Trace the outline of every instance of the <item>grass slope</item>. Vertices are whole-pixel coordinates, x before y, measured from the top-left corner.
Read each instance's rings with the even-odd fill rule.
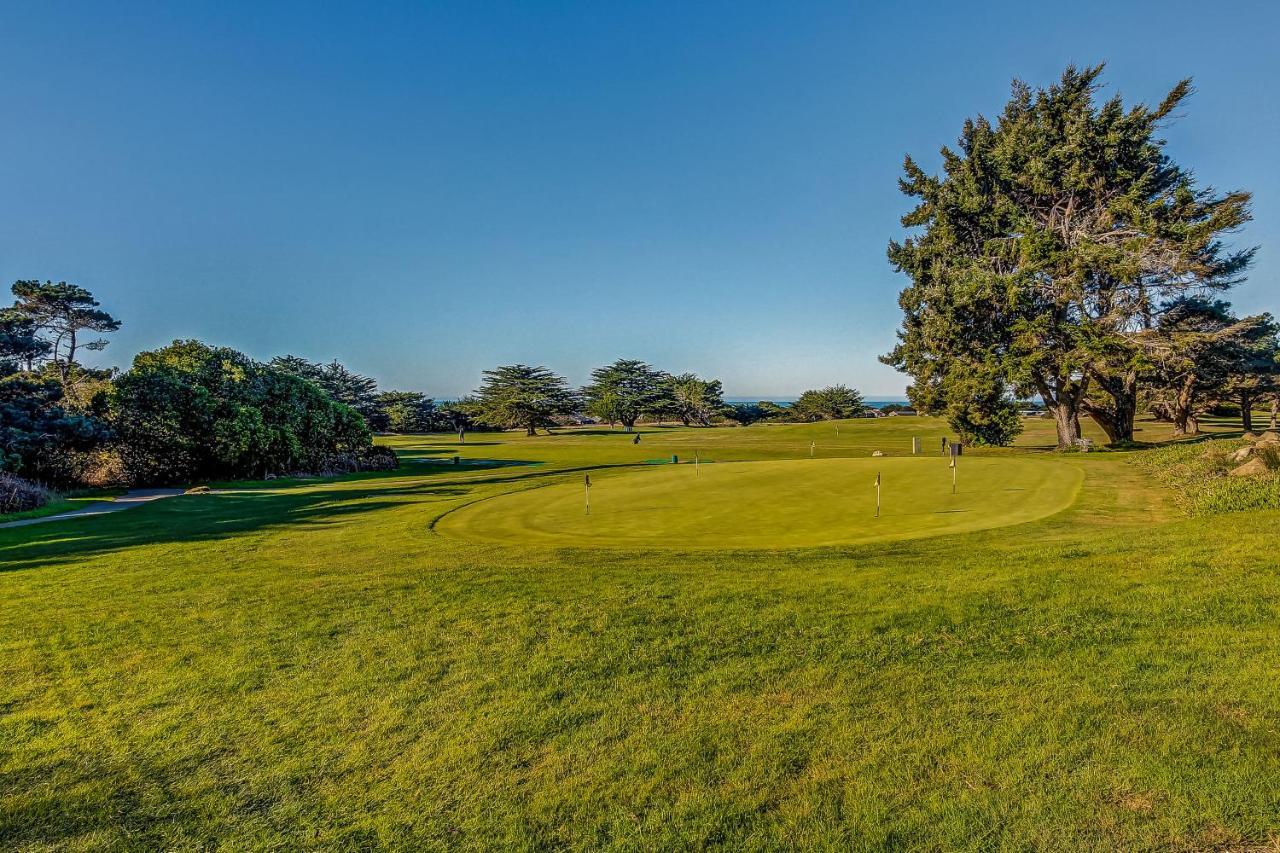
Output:
[[[0,847],[20,850],[202,848],[225,849],[827,847],[866,849],[1208,848],[1265,844],[1280,831],[1280,686],[1277,511],[1184,519],[1121,453],[1072,458],[1084,476],[1078,500],[1062,513],[1013,527],[860,546],[784,551],[519,548],[432,535],[431,522],[450,509],[592,466],[637,462],[626,437],[582,434],[533,439],[486,435],[460,449],[448,437],[396,439],[407,459],[447,459],[459,450],[484,466],[408,462],[402,472],[173,499],[117,515],[0,532]],[[696,443],[722,458],[799,459],[829,425],[647,434],[639,449]],[[938,424],[871,421],[842,425],[839,452],[852,457]],[[990,458],[1057,459],[1004,453]]]

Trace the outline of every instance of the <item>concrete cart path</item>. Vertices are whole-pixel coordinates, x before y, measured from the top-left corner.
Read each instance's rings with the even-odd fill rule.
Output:
[[[69,511],[52,515],[0,523],[0,529],[30,525],[73,518],[98,515],[126,510],[154,500],[171,497],[183,494],[184,490],[179,488],[163,488],[161,489],[134,489],[110,501],[100,501]]]

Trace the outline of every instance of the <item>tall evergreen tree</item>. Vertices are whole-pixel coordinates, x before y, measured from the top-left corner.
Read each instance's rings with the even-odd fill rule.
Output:
[[[64,282],[19,280],[11,287],[16,303],[5,313],[17,322],[23,323],[43,341],[43,345],[28,349],[24,355],[26,369],[31,370],[39,359],[47,357],[54,366],[64,388],[72,380],[77,364],[77,355],[81,350],[96,351],[106,348],[108,341],[104,338],[82,339],[85,333],[102,334],[117,331],[122,323],[104,310],[90,292],[82,287]]]
[[[815,421],[827,419],[844,419],[856,417],[864,412],[865,406],[861,393],[838,383],[821,389],[804,391],[789,410],[794,419],[804,421]]]
[[[579,400],[565,379],[544,367],[515,364],[484,371],[481,387],[475,392],[472,405],[475,416],[482,422],[505,428],[524,427],[528,436],[534,436],[538,427],[552,425],[554,416],[574,413]]]
[[[691,372],[666,378],[666,394],[671,412],[686,426],[694,424],[709,426],[713,418],[721,414],[725,407],[723,396],[722,383],[718,380],[704,380]]]
[[[1147,356],[1140,339],[1166,305],[1191,292],[1225,290],[1239,281],[1254,252],[1228,250],[1221,238],[1250,219],[1248,192],[1217,193],[1197,187],[1192,174],[1168,159],[1158,130],[1191,92],[1189,81],[1180,82],[1156,107],[1124,105],[1118,96],[1099,104],[1095,98],[1102,66],[1067,69],[1058,84],[1036,91],[1019,81],[995,125],[982,117],[965,122],[957,150],[942,148],[943,175],[931,177],[908,156],[901,190],[920,202],[901,222],[923,232],[889,246],[890,262],[912,280],[899,299],[905,315],[898,346],[883,359],[929,388],[922,396],[940,402],[975,376],[1009,385],[1020,395],[1038,394],[1054,417],[1059,447],[1070,447],[1080,435],[1080,415],[1092,415],[1116,444],[1132,440],[1138,384]]]
[[[1176,301],[1164,312],[1156,329],[1143,337],[1153,365],[1147,378],[1165,391],[1175,435],[1196,435],[1199,431],[1198,414],[1207,396],[1229,390],[1231,381],[1248,371],[1275,341],[1277,328],[1269,314],[1238,318],[1232,314],[1228,303],[1195,297]]]
[[[594,370],[591,375],[593,381],[582,389],[588,410],[607,420],[621,422],[627,432],[631,432],[640,417],[664,413],[672,407],[666,374],[639,360],[621,359],[611,364]]]

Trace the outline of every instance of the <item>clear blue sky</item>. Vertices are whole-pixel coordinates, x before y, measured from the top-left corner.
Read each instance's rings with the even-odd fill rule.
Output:
[[[1172,153],[1210,184],[1254,190],[1256,220],[1240,241],[1263,246],[1252,280],[1233,297],[1241,310],[1276,309],[1280,210],[1279,12],[1273,3],[840,3],[468,2],[453,3],[6,4],[0,20],[0,280],[62,278],[91,288],[126,324],[98,362],[127,365],[135,352],[187,336],[237,347],[260,359],[286,352],[341,361],[385,384],[447,397],[474,388],[484,367],[517,361],[546,364],[580,383],[591,367],[622,356],[722,378],[730,396],[792,395],[806,387],[845,381],[872,396],[898,396],[905,379],[875,360],[893,344],[900,281],[884,260],[906,204],[895,186],[904,153],[936,168],[938,146],[954,140],[966,116],[999,111],[1013,76],[1046,84],[1069,63],[1109,62],[1107,81],[1130,99],[1156,100],[1181,77],[1193,76],[1198,92],[1169,135]]]

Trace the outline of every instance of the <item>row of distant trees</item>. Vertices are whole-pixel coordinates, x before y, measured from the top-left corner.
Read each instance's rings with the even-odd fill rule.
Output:
[[[1133,441],[1135,417],[1144,402],[1180,434],[1197,433],[1199,412],[1226,398],[1237,403],[1246,429],[1255,405],[1275,405],[1280,389],[1280,355],[1276,323],[1269,314],[1237,316],[1220,296],[1243,280],[1256,250],[1232,248],[1229,237],[1251,219],[1248,191],[1221,192],[1197,185],[1194,173],[1169,159],[1161,131],[1192,91],[1189,81],[1180,82],[1157,106],[1124,105],[1118,96],[1099,104],[1096,97],[1102,66],[1068,70],[1054,87],[1036,90],[1019,82],[995,123],[981,116],[965,122],[957,148],[943,147],[943,173],[932,176],[908,157],[900,188],[918,204],[901,222],[915,233],[888,246],[891,263],[912,280],[898,299],[905,314],[898,346],[882,359],[914,377],[908,396],[921,411],[944,414],[967,440],[1006,445],[1021,428],[1012,396],[1038,397],[1055,420],[1059,447],[1069,448],[1080,438],[1081,418],[1092,418],[1116,445]]]
[[[53,485],[175,482],[267,476],[303,471],[355,470],[394,466],[394,456],[371,445],[373,432],[419,432],[522,428],[529,432],[586,418],[632,430],[639,421],[678,421],[686,425],[853,417],[864,409],[859,392],[839,385],[805,392],[793,406],[725,404],[721,382],[688,373],[670,374],[638,360],[620,360],[592,371],[590,383],[578,389],[547,368],[512,364],[484,372],[480,388],[461,400],[440,403],[419,392],[380,389],[376,381],[334,361],[323,363],[285,354],[262,364],[232,349],[189,340],[139,354],[125,372],[84,367],[79,360],[84,351],[101,351],[121,324],[84,288],[63,282],[19,281],[13,285],[14,304],[0,311],[0,469]]]
[[[581,415],[631,432],[639,421],[678,421],[687,426],[707,426],[727,420],[745,425],[762,420],[809,421],[857,416],[866,408],[859,392],[841,385],[807,391],[790,408],[763,401],[756,404],[725,404],[721,382],[691,373],[671,374],[639,360],[621,359],[591,371],[591,381],[580,389],[573,389],[567,379],[545,367],[515,364],[484,371],[482,384],[474,394],[455,405],[476,423],[503,428],[523,428],[531,436],[538,428],[549,427]]]

